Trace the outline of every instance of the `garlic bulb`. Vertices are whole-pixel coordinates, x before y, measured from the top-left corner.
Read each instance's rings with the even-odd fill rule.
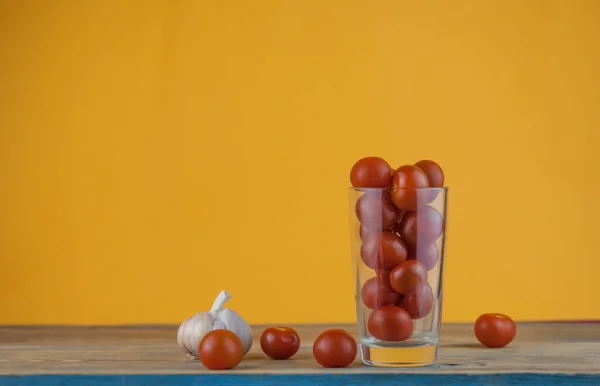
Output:
[[[227,301],[232,297],[225,289],[219,293],[212,306],[209,312],[197,313],[184,321],[180,326],[178,330],[177,339],[178,345],[183,348],[190,358],[198,359],[198,350],[200,342],[205,335],[209,332],[216,329],[225,329],[234,332],[240,339],[243,345],[245,354],[251,349],[253,340],[251,328],[235,311],[223,307]]]

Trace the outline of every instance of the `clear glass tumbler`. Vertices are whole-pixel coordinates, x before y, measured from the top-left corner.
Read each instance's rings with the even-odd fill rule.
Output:
[[[362,360],[367,365],[391,367],[422,366],[432,364],[437,357],[442,308],[442,284],[446,226],[447,188],[403,189],[350,188],[350,212],[351,250],[355,283],[356,308]]]

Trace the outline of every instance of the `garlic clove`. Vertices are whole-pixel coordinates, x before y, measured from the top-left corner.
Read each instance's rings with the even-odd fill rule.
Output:
[[[217,316],[215,320],[215,329],[217,324],[222,324],[224,328],[233,332],[239,337],[242,342],[244,349],[244,354],[248,353],[252,346],[253,341],[252,330],[245,320],[236,312],[230,309],[223,309]]]
[[[195,322],[192,327],[191,332],[187,334],[187,346],[188,350],[192,353],[193,357],[197,357],[198,355],[199,344],[204,336],[213,329],[213,325],[214,321],[213,317],[208,313],[201,313],[203,314],[198,314]]]
[[[196,314],[189,318],[183,327],[183,332],[182,332],[184,348],[186,352],[187,352],[189,356],[194,356],[196,355],[192,349],[189,341],[191,336],[192,336],[195,325],[201,320],[200,314]]]
[[[213,329],[224,329],[236,332],[231,329],[227,328],[227,326],[223,320],[219,317],[219,315],[222,311],[221,312],[213,314],[214,320]]]
[[[186,336],[184,332],[187,324],[193,317],[194,316],[187,318],[180,326],[178,330],[177,337],[177,342],[180,347],[184,349],[184,350],[188,355],[192,355],[192,353],[188,350],[186,345],[185,342],[185,338]]]
[[[192,350],[190,348],[189,342],[189,338],[193,332],[194,327],[199,320],[200,320],[200,316],[199,314],[195,314],[187,320],[186,324],[183,327],[183,331],[182,333],[183,337],[183,341],[185,349],[190,355],[194,355]]]

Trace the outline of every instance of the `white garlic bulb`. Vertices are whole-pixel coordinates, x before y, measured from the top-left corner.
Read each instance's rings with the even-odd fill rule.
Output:
[[[183,348],[190,358],[198,359],[199,344],[203,337],[209,332],[216,329],[225,329],[234,332],[240,339],[243,345],[245,354],[251,349],[253,340],[251,328],[236,312],[230,309],[223,308],[225,304],[232,296],[225,290],[220,292],[214,302],[212,307],[209,312],[198,313],[185,320],[180,326],[178,331],[177,338],[178,345]]]

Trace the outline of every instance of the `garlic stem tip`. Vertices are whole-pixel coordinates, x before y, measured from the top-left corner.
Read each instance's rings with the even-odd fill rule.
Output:
[[[223,309],[224,306],[227,301],[232,297],[230,293],[226,290],[222,290],[218,295],[215,300],[212,306],[210,311],[215,311]]]

